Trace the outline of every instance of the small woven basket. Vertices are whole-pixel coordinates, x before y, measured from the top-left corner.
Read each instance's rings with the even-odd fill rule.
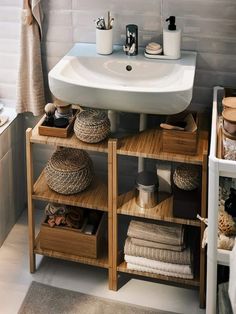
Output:
[[[190,165],[181,165],[175,169],[173,176],[173,181],[176,186],[180,189],[188,191],[194,190],[194,189],[198,188],[198,187],[200,183],[200,174],[199,170],[196,166]]]
[[[109,135],[110,131],[110,122],[107,116],[103,111],[91,109],[87,109],[80,112],[77,116],[74,125],[74,131],[77,138],[84,142],[89,143],[97,143],[103,140]]]
[[[59,193],[68,195],[77,193],[82,191],[88,187],[92,181],[94,174],[93,166],[92,161],[87,153],[83,150],[69,148],[65,148],[55,152],[47,163],[45,170],[45,174],[47,183],[50,188],[55,191]]]

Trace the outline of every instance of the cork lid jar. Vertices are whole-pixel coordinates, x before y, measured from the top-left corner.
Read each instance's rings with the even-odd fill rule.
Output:
[[[224,130],[230,134],[235,135],[236,135],[236,109],[226,108],[228,109],[223,110],[222,114],[223,118],[223,124]]]
[[[229,108],[234,109],[236,109],[236,97],[224,97],[222,101],[223,107],[225,109]]]

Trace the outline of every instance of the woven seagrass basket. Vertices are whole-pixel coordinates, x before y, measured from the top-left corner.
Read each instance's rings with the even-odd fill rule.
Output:
[[[97,143],[103,140],[109,135],[110,131],[110,122],[107,116],[103,111],[92,109],[86,109],[77,114],[77,116],[74,125],[74,131],[77,138],[84,142],[89,143]]]
[[[178,167],[177,167],[174,172],[173,175],[173,181],[176,186],[180,189],[188,191],[196,189],[199,186],[200,182],[200,174],[199,170],[196,166],[192,165],[182,165]]]
[[[70,148],[65,148],[55,152],[47,163],[45,170],[45,174],[47,183],[50,188],[55,191],[59,193],[68,195],[77,193],[82,191],[88,187],[92,181],[94,174],[93,166],[92,161],[87,153],[83,150],[76,149]]]

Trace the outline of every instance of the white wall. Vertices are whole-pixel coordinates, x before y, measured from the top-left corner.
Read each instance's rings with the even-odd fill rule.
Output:
[[[19,50],[19,27],[21,0],[0,0],[0,100],[5,103],[11,106],[15,106],[16,92],[16,86],[17,70]]]

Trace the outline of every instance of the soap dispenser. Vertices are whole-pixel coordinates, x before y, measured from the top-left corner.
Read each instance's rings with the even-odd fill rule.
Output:
[[[163,51],[164,55],[170,57],[170,59],[179,59],[181,55],[180,48],[181,50],[181,30],[177,29],[176,30],[175,20],[175,16],[171,16],[165,20],[167,22],[169,21],[168,29],[163,29]]]

